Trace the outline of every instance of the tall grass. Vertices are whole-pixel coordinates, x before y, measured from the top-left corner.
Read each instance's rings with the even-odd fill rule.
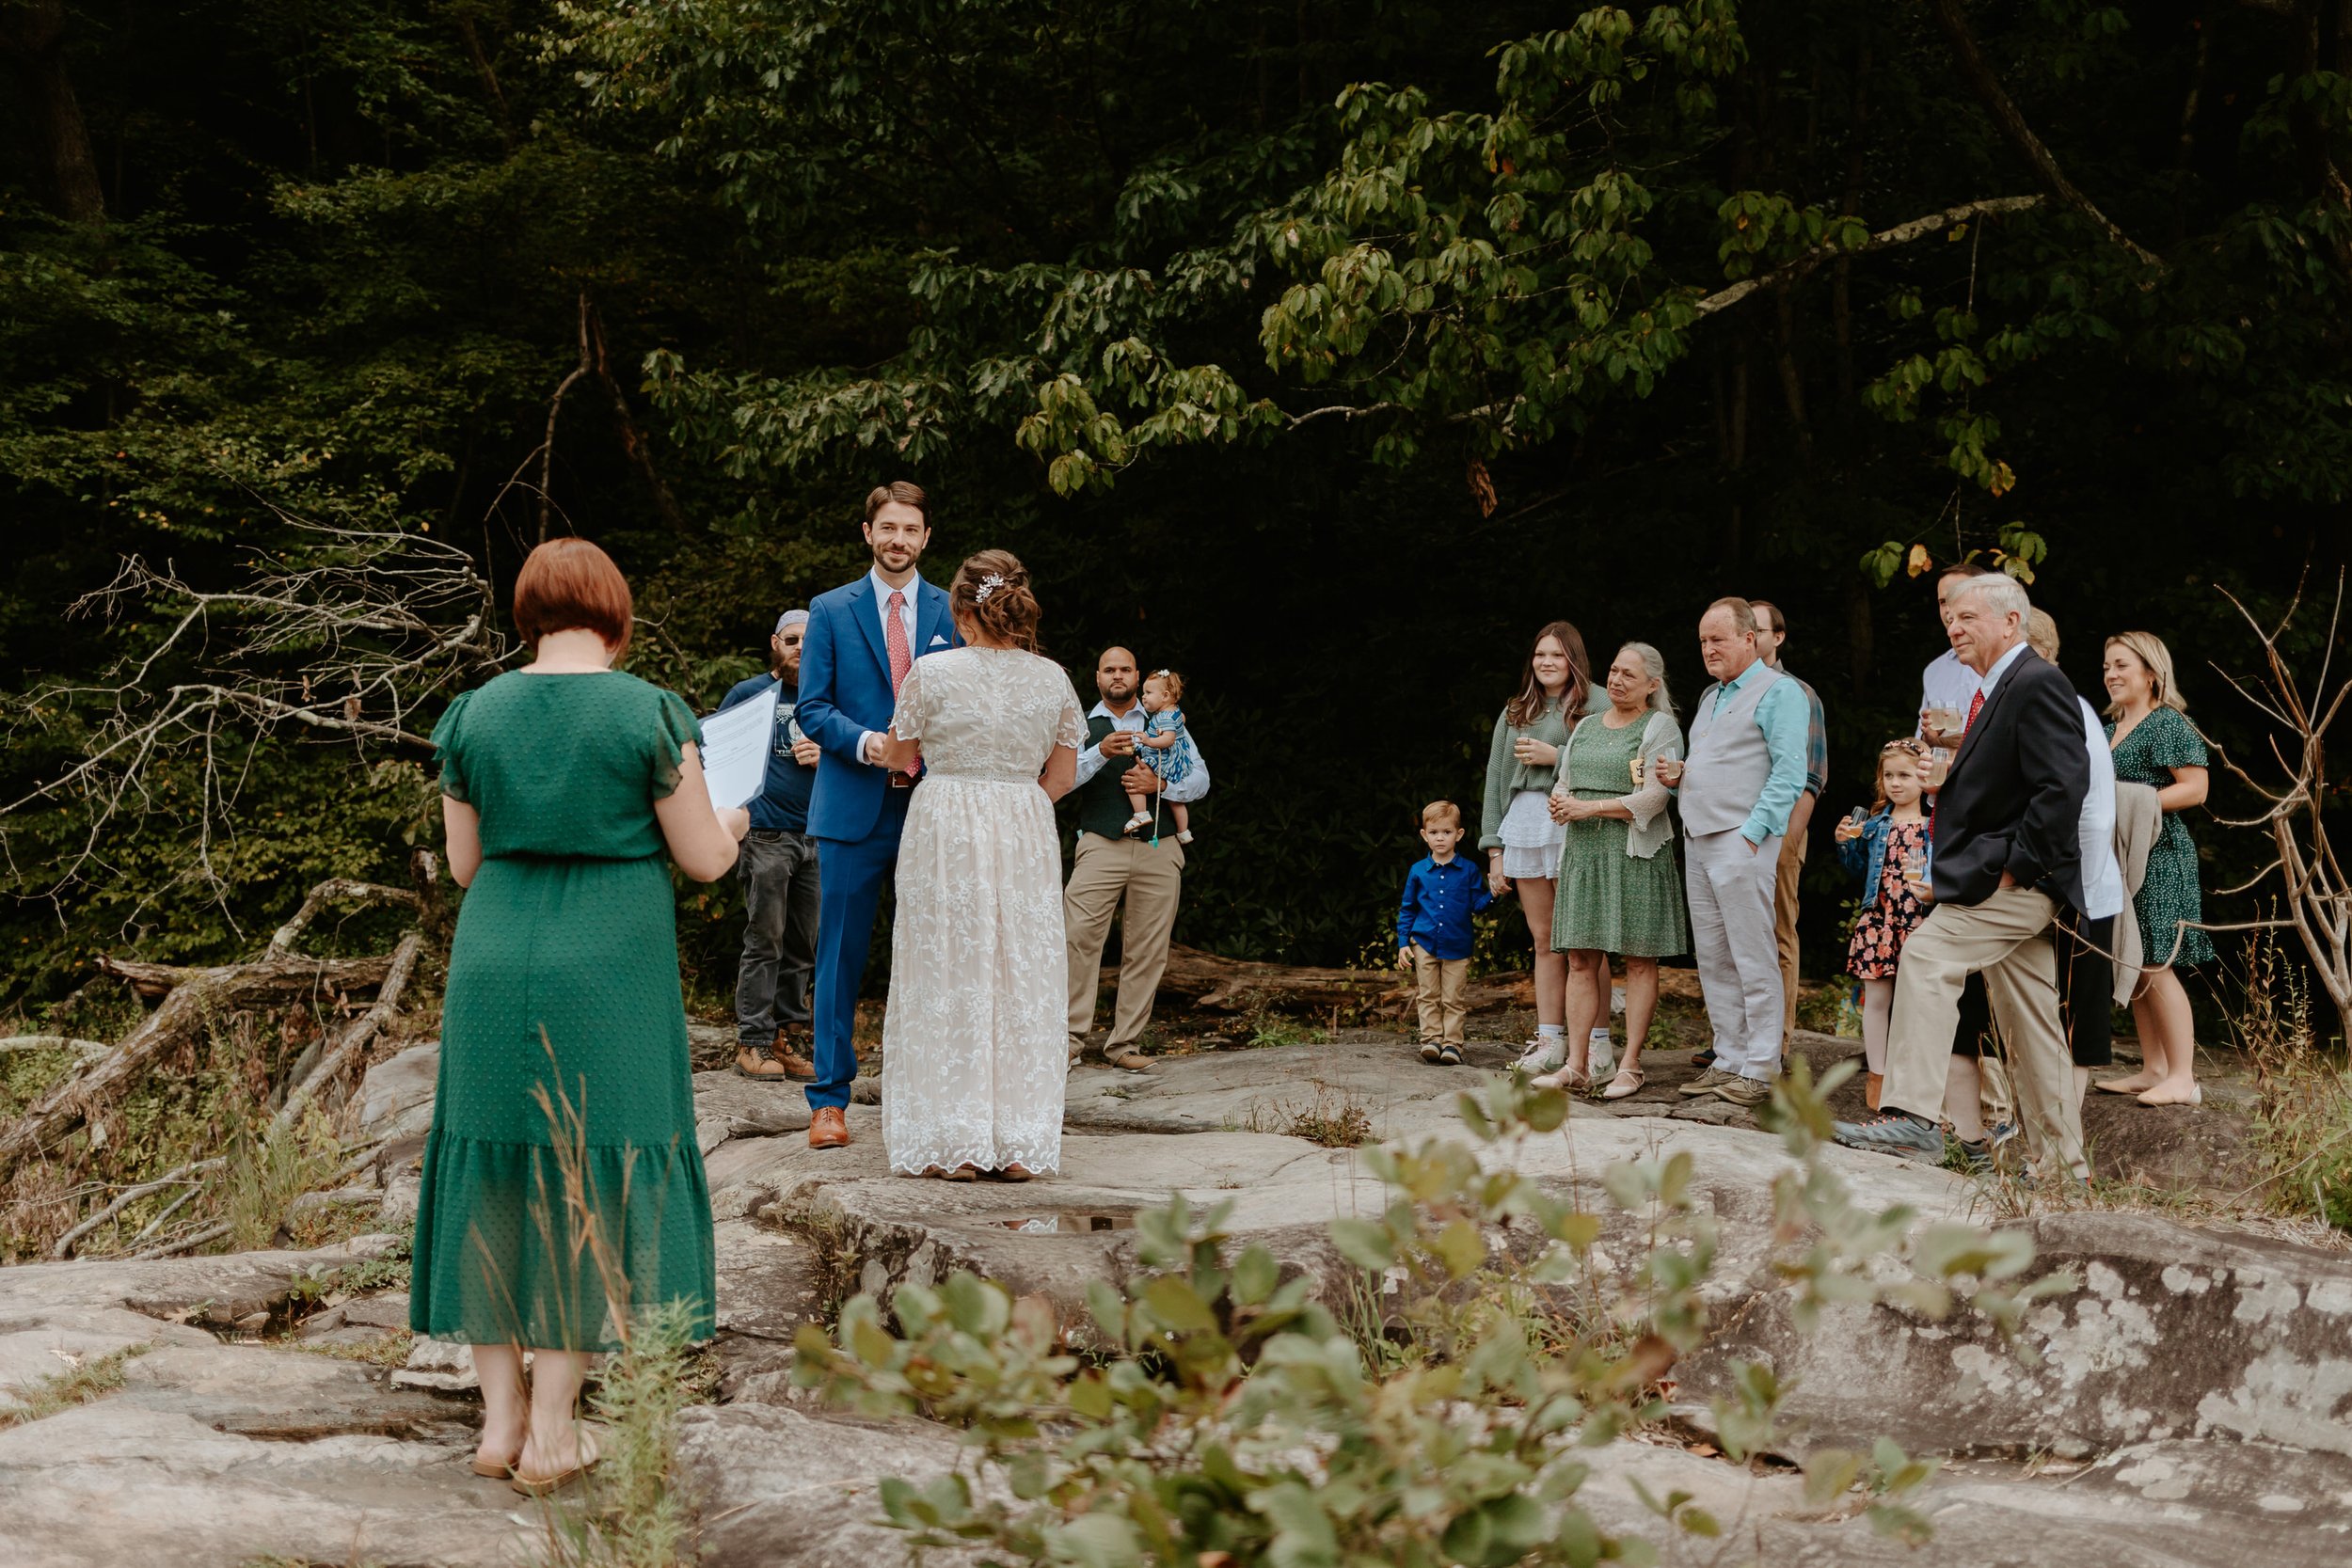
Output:
[[[2344,1053],[2324,1047],[2313,1030],[2309,979],[2280,950],[2274,933],[2265,931],[2251,944],[2244,1006],[2233,1022],[2255,1074],[2257,1120],[2270,1173],[2269,1196],[2272,1207],[2286,1212],[2311,1215],[2338,1229],[2352,1231],[2352,1068]]]

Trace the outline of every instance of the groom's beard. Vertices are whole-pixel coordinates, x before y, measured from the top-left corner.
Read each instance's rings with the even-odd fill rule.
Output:
[[[897,573],[910,569],[919,562],[921,552],[919,548],[906,549],[898,552],[903,559],[891,560],[882,547],[876,547],[871,550],[873,563],[886,573]]]

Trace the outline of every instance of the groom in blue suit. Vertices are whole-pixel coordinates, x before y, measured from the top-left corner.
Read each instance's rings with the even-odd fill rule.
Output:
[[[960,645],[946,592],[921,580],[915,567],[929,536],[926,492],[902,481],[876,488],[866,499],[864,531],[874,562],[867,575],[814,599],[803,644],[797,721],[821,750],[809,813],[809,833],[818,843],[820,896],[813,1004],[816,1079],[805,1090],[812,1114],[808,1142],[813,1148],[843,1148],[850,1142],[845,1113],[857,1066],[852,1040],[854,1011],[883,883],[893,875],[915,776],[889,772],[880,764],[898,689],[915,657]]]

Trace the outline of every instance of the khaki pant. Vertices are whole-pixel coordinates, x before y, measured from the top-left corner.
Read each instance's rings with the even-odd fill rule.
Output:
[[[1417,988],[1421,1042],[1465,1043],[1466,990],[1470,959],[1439,959],[1416,943],[1410,947]]]
[[[1798,1003],[1799,963],[1798,922],[1800,882],[1807,852],[1807,834],[1792,833],[1784,837],[1775,870],[1774,899],[1774,935],[1784,990],[1784,1043],[1795,1032]]]
[[[1119,984],[1109,1049],[1134,1041],[1149,1023],[1156,990],[1166,969],[1173,924],[1179,908],[1184,856],[1171,835],[1155,847],[1141,839],[1110,839],[1089,832],[1082,834],[1064,896],[1069,992],[1068,1028],[1073,1054],[1093,1027],[1104,947],[1120,900],[1125,897]]]
[[[2072,1093],[2072,1060],[2058,1020],[2056,958],[2047,935],[2056,910],[2052,899],[2040,893],[2014,887],[1997,891],[1977,906],[1937,904],[1905,944],[1898,969],[1882,1109],[1899,1109],[1934,1120],[1941,1118],[1963,986],[1971,971],[1983,974],[1993,1015],[2008,1050],[2017,1119],[2029,1151],[2047,1172],[2053,1157],[2076,1178],[2087,1176],[2079,1116]]]
[[[1752,847],[1737,829],[1690,836],[1685,846],[1684,871],[1693,952],[1711,1028],[1717,1068],[1755,1080],[1767,1083],[1778,1072],[1783,1048],[1783,997],[1772,936],[1774,879],[1781,840]]]

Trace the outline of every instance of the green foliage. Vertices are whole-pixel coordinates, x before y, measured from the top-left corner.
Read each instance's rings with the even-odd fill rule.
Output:
[[[1689,1155],[1611,1166],[1603,1181],[1616,1213],[1582,1212],[1515,1170],[1514,1150],[1558,1130],[1568,1110],[1562,1093],[1499,1080],[1461,1101],[1470,1143],[1437,1140],[1364,1156],[1390,1195],[1378,1214],[1333,1221],[1331,1243],[1361,1275],[1348,1299],[1354,1333],[1314,1298],[1314,1281],[1224,1229],[1229,1205],[1201,1212],[1181,1198],[1137,1216],[1145,1277],[1128,1290],[1093,1282],[1082,1355],[1064,1347],[1050,1307],[965,1274],[896,1292],[889,1314],[865,1295],[847,1304],[836,1331],[802,1330],[794,1377],[873,1415],[921,1411],[967,1428],[984,1484],[962,1473],[882,1485],[884,1514],[920,1545],[958,1545],[1027,1561],[1482,1564],[1653,1561],[1679,1537],[1717,1538],[1725,1526],[1680,1493],[1642,1497],[1661,1521],[1655,1538],[1606,1533],[1578,1501],[1592,1454],[1663,1411],[1657,1380],[1705,1333],[1713,1222],[1692,1199]],[[1774,1184],[1788,1238],[1776,1265],[1808,1302],[1888,1300],[1940,1316],[1962,1286],[2000,1323],[2059,1281],[1994,1295],[2030,1258],[2028,1240],[1961,1227],[1933,1227],[1896,1270],[1912,1214],[1858,1215],[1836,1176],[1816,1159],[1828,1112],[1801,1075],[1776,1092],[1774,1117],[1799,1163]],[[1860,1487],[1875,1529],[1911,1544],[1927,1539],[1927,1520],[1908,1505],[1933,1468],[1883,1441],[1867,1455],[1823,1449],[1806,1467],[1808,1496],[1827,1508]],[[1765,1368],[1749,1366],[1715,1412],[1728,1454],[1739,1461],[1772,1442],[1773,1413],[1788,1393]],[[1594,1246],[1610,1227],[1618,1269],[1598,1266]]]
[[[550,1503],[550,1527],[540,1560],[548,1568],[675,1568],[692,1561],[690,1512],[675,1477],[677,1417],[693,1399],[692,1307],[677,1301],[642,1314],[623,1349],[605,1362],[593,1401],[602,1455],[583,1490]]]
[[[1180,939],[1223,952],[1341,962],[1392,896],[1411,804],[1476,797],[1483,736],[1533,626],[1565,612],[1604,654],[1628,636],[1665,648],[1677,691],[1698,689],[1689,614],[1716,592],[1769,593],[1797,628],[1791,658],[1830,702],[1835,776],[1910,721],[1910,670],[1941,644],[1925,595],[1860,593],[1971,554],[2027,578],[2082,651],[2128,617],[2186,646],[2223,647],[2208,580],[2275,599],[2308,555],[2338,552],[2352,458],[2352,218],[2326,170],[2352,163],[2351,91],[2260,8],[2222,8],[2191,31],[2090,3],[1968,9],[1988,60],[2067,173],[2159,266],[2062,205],[1934,218],[2038,188],[1915,15],[1866,5],[1279,7],[1041,0],[686,0],[674,4],[387,2],[355,11],[199,1],[119,25],[70,10],[67,56],[108,211],[98,225],[44,212],[29,106],[0,109],[0,475],[12,546],[0,579],[0,683],[11,726],[0,784],[0,1010],[30,1012],[74,990],[100,949],[190,960],[241,955],[325,873],[389,879],[437,832],[424,751],[195,721],[133,787],[35,797],[103,744],[98,691],[161,646],[177,607],[130,596],[67,612],[134,555],[207,590],[234,589],[311,527],[372,528],[462,546],[501,615],[516,561],[544,531],[595,537],[630,572],[642,612],[632,667],[708,706],[756,661],[775,611],[859,570],[855,499],[877,481],[913,473],[940,498],[931,575],[981,545],[1016,548],[1041,586],[1050,648],[1080,672],[1105,641],[1186,670],[1218,787],[1201,810]],[[681,892],[691,994],[726,990],[740,915],[728,887]],[[407,683],[417,734],[473,671]],[[2209,685],[2193,693],[2217,739],[2260,743]],[[2217,884],[2263,859],[2212,833]],[[151,692],[194,678],[182,649],[141,675]],[[318,648],[280,648],[261,673],[294,680]]]

